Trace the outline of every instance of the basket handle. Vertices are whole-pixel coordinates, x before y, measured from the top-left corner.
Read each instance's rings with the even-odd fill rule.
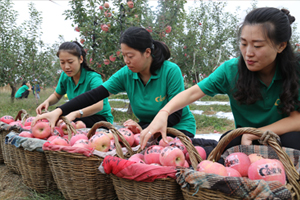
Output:
[[[170,134],[171,134],[179,138],[180,140],[185,146],[186,147],[189,154],[191,163],[193,168],[196,169],[197,169],[197,165],[202,161],[202,159],[199,154],[198,152],[192,143],[191,143],[189,138],[184,134],[178,130],[170,127],[167,128],[167,133]]]
[[[130,155],[130,156],[134,154],[131,148],[131,147],[127,141],[123,136],[111,123],[105,121],[102,121],[95,123],[91,129],[90,130],[87,136],[89,139],[95,134],[96,130],[100,127],[105,127],[109,129],[112,132],[115,142],[117,156],[124,159],[124,157],[121,145],[120,145],[118,137],[119,138],[120,138],[123,144],[124,144]]]
[[[60,116],[60,120],[61,119],[66,123],[67,127],[68,136],[68,140],[70,140],[72,136],[72,131],[76,136],[77,132],[76,129],[75,129],[69,120],[64,116]]]
[[[300,198],[300,177],[293,164],[286,152],[285,153],[278,142],[277,136],[276,138],[274,132],[268,131],[274,134],[270,134],[270,136],[267,141],[268,145],[269,145],[274,149],[283,165],[290,184],[291,184],[293,191],[295,192],[298,199]],[[265,134],[263,132],[255,128],[246,127],[244,128],[240,128],[233,130],[227,134],[219,141],[217,145],[209,155],[207,160],[215,161],[219,160],[226,146],[235,138],[244,134],[252,134],[259,137],[261,137]]]

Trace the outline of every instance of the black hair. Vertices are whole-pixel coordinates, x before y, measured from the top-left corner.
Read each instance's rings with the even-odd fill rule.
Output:
[[[59,47],[59,49],[56,55],[57,55],[58,58],[61,51],[66,51],[71,54],[77,57],[78,57],[79,60],[82,55],[83,59],[83,62],[81,63],[81,67],[85,68],[88,71],[92,71],[97,73],[103,76],[105,76],[104,75],[90,68],[87,63],[86,58],[86,53],[83,48],[77,41],[72,41],[74,42],[66,42],[62,43]]]
[[[23,81],[21,86],[26,85],[27,81]]]
[[[152,37],[149,32],[145,29],[140,27],[130,27],[123,32],[120,38],[119,42],[125,44],[130,47],[143,53],[145,52],[147,48],[151,48],[152,62],[150,68],[150,73],[155,76],[155,70],[160,69],[164,61],[169,59],[171,55],[169,49],[165,43],[158,41],[152,39]]]
[[[288,115],[295,110],[295,105],[300,106],[300,102],[298,101],[299,85],[298,80],[299,82],[299,59],[297,59],[290,43],[290,39],[292,34],[291,24],[295,21],[294,17],[290,15],[288,10],[284,9],[278,10],[280,9],[269,7],[264,7],[255,9],[248,13],[239,31],[239,38],[244,25],[261,25],[266,35],[275,46],[283,42],[287,42],[287,46],[282,52],[277,54],[275,61],[279,68],[279,72],[283,78],[283,82],[280,97],[280,105],[278,108],[284,113]],[[246,65],[243,56],[240,55],[238,65],[238,75],[236,85],[235,87],[236,91],[233,96],[239,102],[243,104],[252,104],[262,99],[259,84],[259,80],[257,72],[251,72]]]

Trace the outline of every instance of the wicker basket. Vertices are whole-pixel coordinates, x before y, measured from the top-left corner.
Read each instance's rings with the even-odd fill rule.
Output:
[[[17,134],[21,132],[22,131],[19,127],[7,125],[8,124],[3,124],[5,125],[1,126],[0,135],[0,139],[2,154],[5,165],[7,166],[9,170],[17,174],[20,174],[19,168],[18,168],[15,150],[16,147],[14,145],[10,144],[5,144],[5,139],[6,135],[12,131],[13,131]]]
[[[142,182],[120,178],[112,174],[111,173],[111,177],[119,200],[151,200],[149,199],[158,200],[180,200],[184,198],[181,191],[180,186],[175,179],[169,178],[161,179],[157,179],[153,182]],[[188,137],[179,131],[173,128],[168,128],[167,131],[168,134],[171,134],[179,138],[186,147],[190,155],[190,159],[193,167],[196,167],[198,163],[202,161],[202,160],[198,152],[195,148],[190,141]]]
[[[285,187],[291,192],[293,199],[300,199],[300,182],[299,184],[300,177],[295,168],[292,162],[286,153],[282,150],[276,137],[269,137],[267,142],[276,152],[285,169],[286,174],[289,182]],[[219,160],[226,146],[235,138],[245,133],[250,134],[261,137],[264,133],[254,128],[239,128],[232,131],[226,135],[220,140],[218,144],[210,154],[207,159],[212,161],[215,160]],[[226,200],[241,199],[237,197],[228,196],[220,191],[201,188],[197,192],[193,189],[188,190],[187,188],[182,188],[182,192],[185,200],[194,200],[205,199],[209,200],[226,199]]]
[[[112,181],[109,175],[103,174],[98,170],[98,168],[103,160],[104,159],[95,155],[88,157],[84,155],[76,153],[72,153],[61,151],[45,151],[46,156],[55,181],[59,189],[63,194],[66,199],[83,199],[87,200],[102,199],[115,199],[117,198]],[[97,122],[92,128],[89,132],[88,137],[92,137],[95,133],[96,129],[100,127],[107,127],[113,134],[116,140],[117,136],[116,135],[118,131],[108,122]],[[64,117],[63,119],[68,126],[69,137],[71,134],[71,130],[75,133],[77,132],[68,121]],[[121,150],[117,148],[117,152],[118,156],[124,158]],[[122,139],[126,141],[124,144],[127,142],[124,138]]]

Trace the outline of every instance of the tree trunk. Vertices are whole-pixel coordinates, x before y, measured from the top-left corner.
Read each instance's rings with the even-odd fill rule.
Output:
[[[133,113],[132,108],[130,103],[129,102],[127,113],[128,114],[132,115]]]
[[[12,90],[11,95],[11,103],[14,103],[14,99],[16,98],[14,98],[16,91],[16,87],[14,85],[10,84],[9,84]]]

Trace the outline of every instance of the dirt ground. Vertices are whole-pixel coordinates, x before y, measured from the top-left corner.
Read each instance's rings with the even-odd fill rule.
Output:
[[[5,164],[0,164],[0,200],[20,200],[24,199],[30,195],[30,189],[23,184],[22,181],[21,175],[18,175],[12,172],[7,168]]]

